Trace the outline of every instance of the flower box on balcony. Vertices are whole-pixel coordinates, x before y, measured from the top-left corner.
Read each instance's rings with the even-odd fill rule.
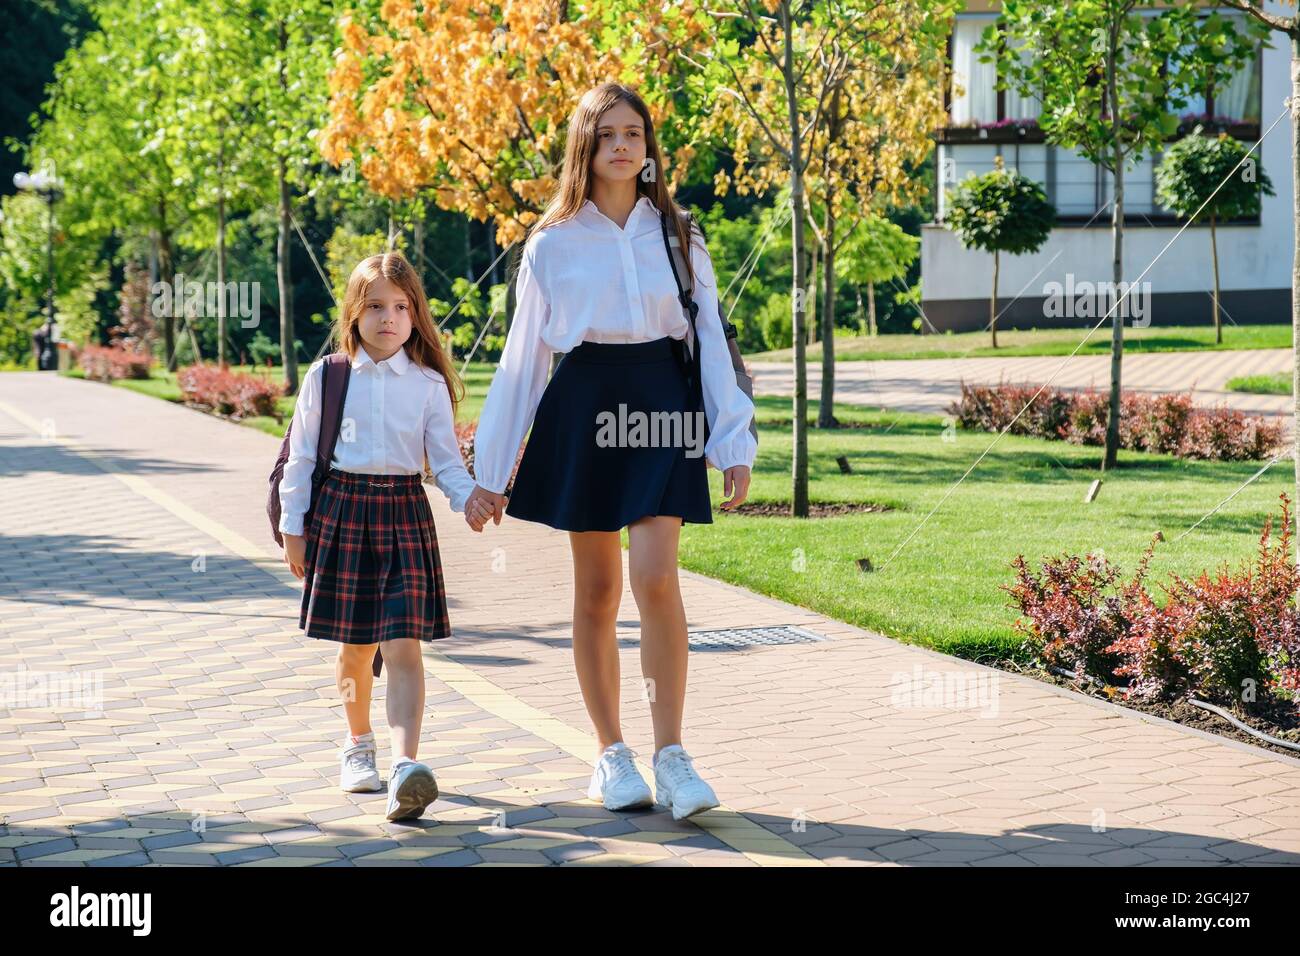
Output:
[[[941,144],[958,144],[981,143],[995,144],[1018,143],[1044,143],[1044,133],[1034,120],[1011,120],[978,125],[948,126],[937,130],[935,134],[936,141]]]

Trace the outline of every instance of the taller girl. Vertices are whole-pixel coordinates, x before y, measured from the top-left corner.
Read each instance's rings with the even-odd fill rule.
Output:
[[[469,509],[481,502],[502,513],[569,531],[574,571],[573,644],[577,676],[599,745],[588,795],[613,810],[650,805],[651,793],[623,739],[619,717],[620,679],[615,627],[622,591],[620,529],[628,527],[630,584],[640,613],[642,670],[649,687],[655,742],[655,803],[671,808],[676,820],[719,805],[712,788],[698,776],[680,741],[688,658],[686,619],[677,576],[680,525],[713,521],[705,460],[724,473],[724,510],[738,506],[747,493],[757,443],[748,429],[754,405],[736,383],[719,315],[716,278],[701,232],[691,229],[664,185],[664,166],[648,110],[634,90],[609,82],[586,92],[571,117],[558,191],[524,245],[516,280],[517,310],[478,424],[475,448],[476,482]],[[694,340],[678,292],[661,228],[661,216],[685,249],[699,307]],[[619,432],[611,443],[609,423],[635,420],[639,411],[644,421],[668,423],[654,443]],[[508,502],[504,495],[521,441],[533,427]],[[690,385],[691,375],[702,385],[702,411]],[[552,352],[565,354],[547,383]]]

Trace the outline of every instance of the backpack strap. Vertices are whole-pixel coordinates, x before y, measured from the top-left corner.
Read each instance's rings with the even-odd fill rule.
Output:
[[[686,369],[688,382],[695,406],[703,410],[703,392],[698,331],[696,325],[698,304],[693,300],[693,285],[684,285],[682,276],[686,276],[686,283],[691,283],[691,273],[687,268],[680,242],[674,230],[671,234],[667,225],[667,218],[661,213],[661,230],[673,275],[679,294],[678,298],[689,319],[690,341],[688,348],[689,358]]]
[[[322,373],[322,396],[321,427],[319,432],[315,476],[317,482],[323,481],[328,473],[341,428],[342,412],[350,378],[350,362],[346,353],[333,353],[325,357]]]
[[[689,316],[692,335],[697,343],[696,317],[699,306],[694,302],[692,280],[679,239],[675,231],[669,232],[666,219],[661,213],[661,228],[670,263],[679,292],[679,300]],[[748,397],[753,400],[752,378],[748,373],[738,346],[736,325],[721,315],[721,305],[719,302],[719,315],[737,384]],[[702,407],[702,385],[698,355],[698,346],[692,352],[692,365],[696,380],[693,384],[700,389],[700,402]],[[687,226],[688,236],[695,225],[690,213],[686,212],[684,216]],[[748,429],[757,442],[756,421],[752,417]],[[686,276],[686,285],[681,277]]]

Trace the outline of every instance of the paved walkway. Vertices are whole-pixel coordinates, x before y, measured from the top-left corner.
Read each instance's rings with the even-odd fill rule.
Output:
[[[382,794],[344,794],[336,790],[336,751],[343,718],[334,698],[332,654],[297,631],[298,584],[275,557],[262,508],[277,442],[264,434],[116,388],[31,372],[0,374],[0,685],[11,705],[0,713],[0,865],[555,865],[1017,865],[1294,864],[1300,861],[1300,762],[1084,699],[1036,682],[905,645],[696,575],[682,575],[691,629],[793,625],[826,637],[818,642],[692,653],[685,742],[725,805],[676,824],[665,812],[608,813],[583,796],[595,748],[569,659],[569,549],[564,535],[511,519],[476,536],[433,494],[456,634],[425,652],[430,694],[421,757],[435,767],[444,794],[416,824],[388,824]],[[619,614],[627,741],[647,759],[650,751],[648,706],[640,695],[636,608],[628,594]],[[38,699],[33,678],[71,671],[97,682],[103,698]],[[984,692],[982,697],[904,700],[899,677]],[[382,771],[388,759],[380,680],[375,709]]]
[[[836,401],[917,412],[946,413],[950,403],[960,398],[961,383],[993,384],[1001,381],[1038,384],[1051,380],[1054,386],[1071,389],[1109,390],[1110,359],[1108,355],[1066,356],[908,360],[850,361],[836,364]],[[1261,350],[1127,353],[1122,362],[1122,388],[1153,393],[1192,391],[1195,405],[1210,407],[1225,404],[1251,415],[1281,415],[1290,420],[1293,405],[1289,396],[1228,392],[1226,383],[1236,376],[1290,372],[1294,360],[1290,349]],[[757,394],[788,395],[792,394],[791,363],[755,363],[751,363]],[[816,402],[820,385],[820,345],[809,353],[808,392],[810,402]]]

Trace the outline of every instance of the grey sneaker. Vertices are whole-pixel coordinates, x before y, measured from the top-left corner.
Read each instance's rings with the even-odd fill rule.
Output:
[[[346,792],[376,792],[381,790],[381,779],[376,766],[376,745],[373,738],[354,744],[348,738],[340,754],[340,788]]]
[[[392,771],[389,782],[386,816],[388,820],[393,821],[418,818],[423,815],[425,808],[438,797],[439,792],[436,780],[430,768],[422,763],[411,761],[402,764]]]

